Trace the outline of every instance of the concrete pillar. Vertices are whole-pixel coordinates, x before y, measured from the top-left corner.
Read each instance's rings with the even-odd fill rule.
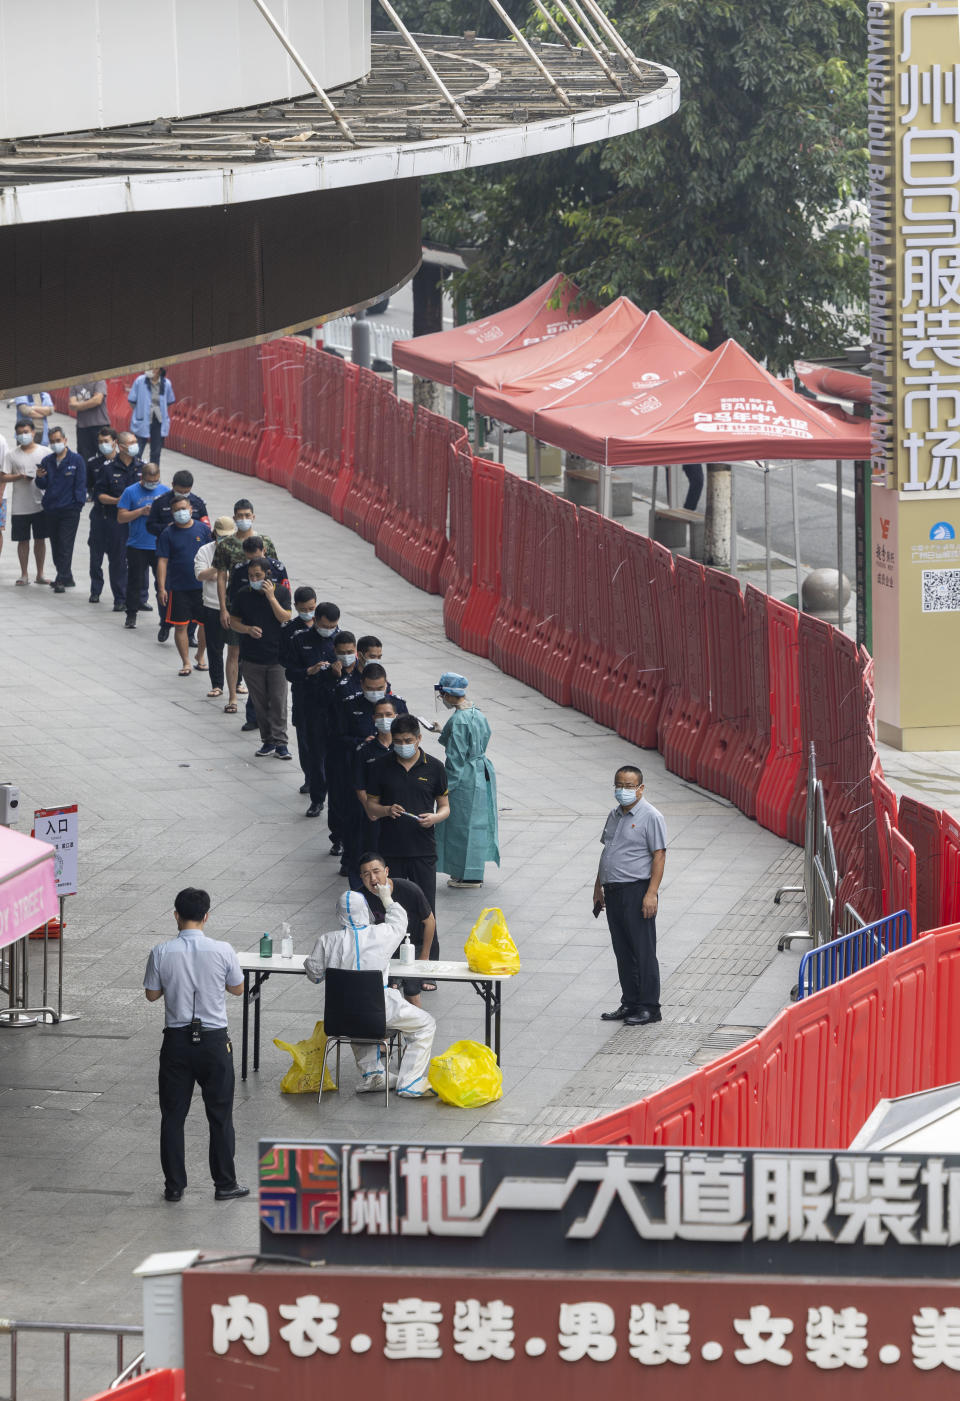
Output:
[[[730,570],[731,560],[730,548],[732,513],[732,466],[728,463],[707,464],[706,496],[703,558],[706,565],[726,570]]]

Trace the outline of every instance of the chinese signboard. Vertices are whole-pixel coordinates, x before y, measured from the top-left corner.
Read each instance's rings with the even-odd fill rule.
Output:
[[[53,846],[55,850],[55,874],[58,896],[76,895],[78,890],[78,807],[74,805],[38,810],[34,812],[34,833],[36,838]]]
[[[718,1270],[738,1274],[757,1273],[957,1277],[960,1262],[960,1158],[817,1152],[732,1151],[673,1148],[459,1146],[358,1143],[291,1143],[260,1141],[260,1253],[362,1266],[595,1270]]]
[[[420,1401],[436,1395],[463,1401],[528,1401],[529,1396],[549,1396],[552,1401],[580,1401],[590,1387],[622,1388],[622,1395],[660,1384],[674,1401],[732,1401],[776,1392],[779,1401],[808,1401],[813,1387],[818,1400],[955,1397],[960,1366],[960,1287],[954,1282],[787,1279],[768,1276],[730,1279],[652,1275],[500,1275],[473,1273],[256,1269],[244,1273],[202,1264],[183,1278],[185,1372],[188,1398],[242,1396],[248,1401],[312,1401],[319,1395],[346,1397],[385,1395],[393,1401]]]
[[[871,336],[874,367],[873,416],[873,470],[908,499],[960,492],[960,131],[960,48],[957,0],[936,0],[924,5],[868,0],[869,96]]]

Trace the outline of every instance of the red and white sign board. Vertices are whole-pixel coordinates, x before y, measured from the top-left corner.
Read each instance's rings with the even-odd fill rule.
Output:
[[[52,808],[36,810],[34,814],[34,833],[37,839],[53,846],[55,850],[55,874],[58,896],[76,895],[78,891],[78,809],[77,804]]]

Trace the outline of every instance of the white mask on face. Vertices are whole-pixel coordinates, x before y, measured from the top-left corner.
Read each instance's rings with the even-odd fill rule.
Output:
[[[34,437],[32,432],[23,431],[17,434],[17,442],[22,446],[28,446],[34,443]]]
[[[61,439],[58,439],[52,444],[53,450],[58,456],[66,452],[67,448],[66,442]]]

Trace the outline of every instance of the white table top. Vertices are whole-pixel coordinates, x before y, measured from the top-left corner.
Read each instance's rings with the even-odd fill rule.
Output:
[[[514,974],[493,974],[473,972],[465,962],[437,960],[431,961],[422,960],[409,964],[393,959],[389,963],[388,972],[390,977],[416,978],[435,981],[504,982]],[[238,959],[243,972],[251,971],[286,974],[303,974],[306,954],[294,954],[288,959],[276,954],[269,958],[263,958],[256,952],[238,952]]]

